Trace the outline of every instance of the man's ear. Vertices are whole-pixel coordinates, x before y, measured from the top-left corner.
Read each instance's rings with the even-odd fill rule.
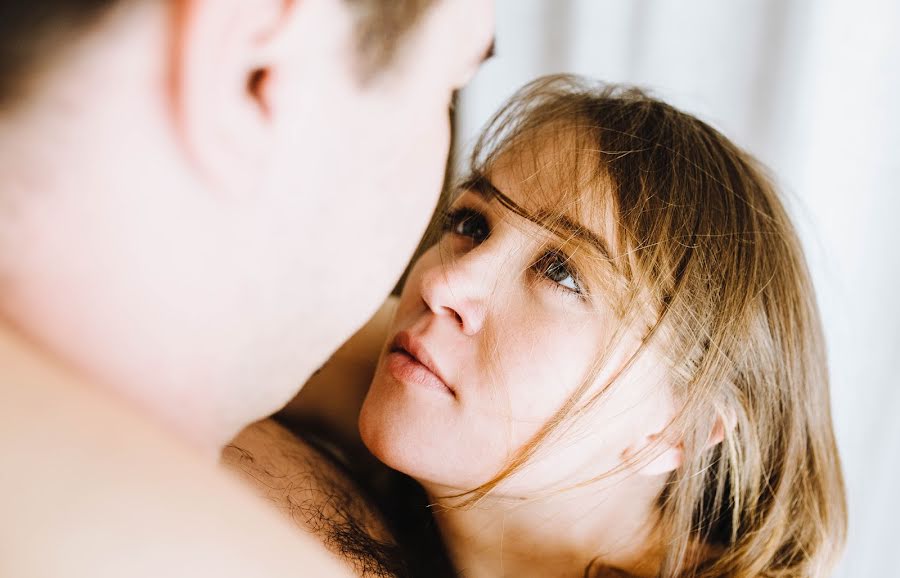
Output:
[[[635,447],[628,448],[622,456],[623,460],[630,460],[639,474],[649,476],[656,476],[670,473],[682,465],[684,457],[684,443],[671,432],[664,430],[648,436],[639,444]],[[734,429],[736,422],[734,411],[730,408],[717,412],[717,417],[709,434],[703,452],[723,442],[726,434]]]
[[[176,3],[172,65],[172,96],[178,131],[189,155],[202,177],[211,181],[219,191],[246,191],[259,174],[260,164],[265,162],[272,135],[269,86],[282,60],[284,45],[292,42],[284,37],[295,34],[296,2],[292,0],[183,0]]]

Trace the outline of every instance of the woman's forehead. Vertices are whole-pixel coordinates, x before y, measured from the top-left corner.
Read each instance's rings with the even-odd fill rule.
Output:
[[[564,211],[577,220],[587,219],[600,206],[607,203],[611,198],[607,173],[596,131],[574,124],[561,125],[557,123],[521,134],[488,158],[482,171],[495,182],[501,181],[510,194],[520,195],[522,204],[531,203],[533,209],[546,208]]]

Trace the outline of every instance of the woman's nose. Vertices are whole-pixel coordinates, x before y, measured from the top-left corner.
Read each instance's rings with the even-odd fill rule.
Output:
[[[485,262],[480,262],[474,255],[470,254],[463,257],[435,264],[423,271],[420,281],[421,296],[428,307],[435,315],[446,316],[455,320],[465,335],[474,335],[480,332],[484,324],[488,293],[492,289],[488,286],[492,284]]]

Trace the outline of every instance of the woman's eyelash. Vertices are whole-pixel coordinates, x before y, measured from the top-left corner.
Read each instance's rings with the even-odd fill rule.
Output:
[[[553,289],[561,292],[567,296],[586,299],[587,295],[579,274],[571,262],[571,258],[559,249],[545,251],[532,267],[543,280],[550,283]],[[468,207],[459,207],[446,211],[442,218],[441,231],[445,234],[450,234],[466,238],[477,244],[484,242],[489,236],[491,232],[487,217],[481,211]]]
[[[443,217],[442,230],[445,233],[451,233],[461,236],[470,238],[474,241],[480,243],[487,239],[490,233],[490,228],[486,216],[474,209],[466,207],[461,207],[456,209],[448,211]]]
[[[571,263],[569,257],[564,253],[558,250],[552,250],[543,254],[534,265],[535,268],[542,277],[553,284],[555,289],[584,298],[586,293],[577,271]]]

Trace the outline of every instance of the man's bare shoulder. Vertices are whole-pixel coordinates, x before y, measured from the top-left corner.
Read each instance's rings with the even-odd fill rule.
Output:
[[[238,472],[256,488],[259,495],[270,501],[298,526],[315,534],[332,553],[336,554],[360,576],[394,576],[404,574],[402,555],[377,510],[362,492],[346,469],[308,440],[298,437],[273,420],[264,420],[245,429],[223,452],[222,463]]]

